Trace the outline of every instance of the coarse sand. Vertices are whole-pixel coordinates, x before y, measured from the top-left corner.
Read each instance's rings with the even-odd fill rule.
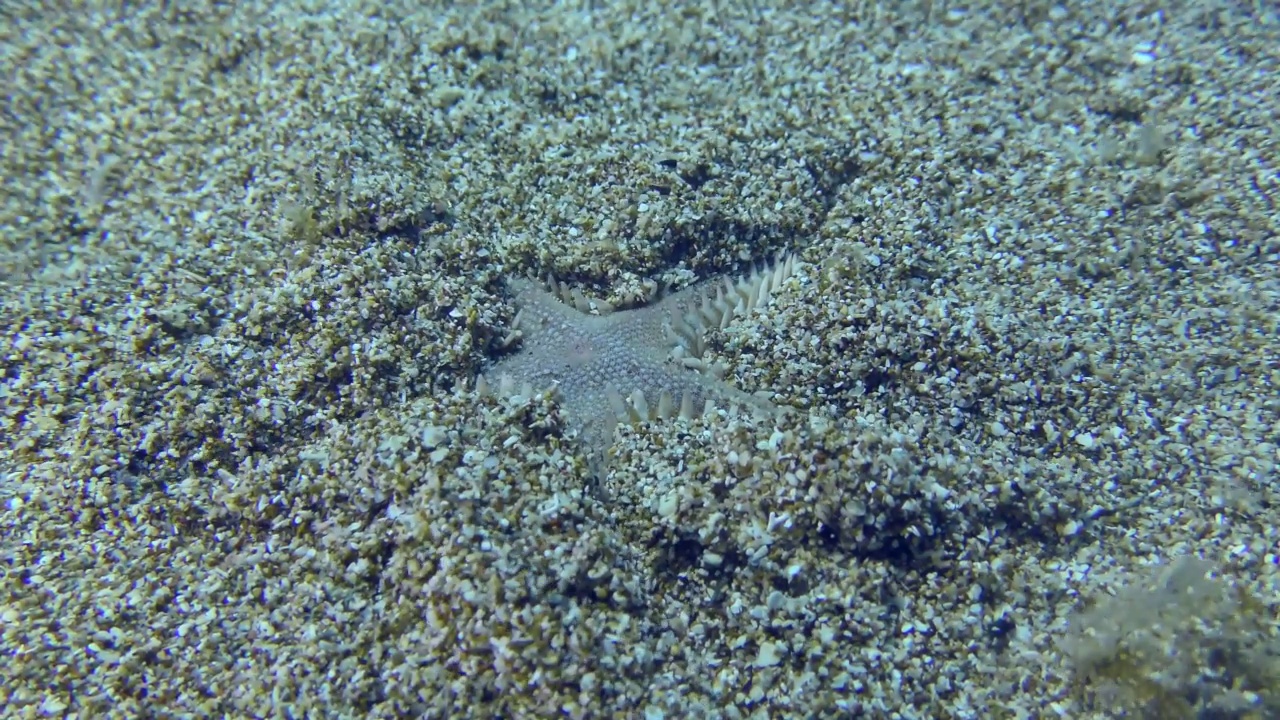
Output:
[[[681,718],[1280,718],[1280,13],[1272,2],[944,2],[458,3],[380,1],[87,3],[0,2],[0,327],[0,717]],[[618,427],[604,468],[594,467],[557,396],[482,397],[474,378],[507,355],[515,311],[505,279],[535,273],[628,309],[656,291],[741,272],[787,252],[801,262],[768,306],[708,335],[707,354],[743,392],[767,392],[784,412],[768,419],[731,411]]]

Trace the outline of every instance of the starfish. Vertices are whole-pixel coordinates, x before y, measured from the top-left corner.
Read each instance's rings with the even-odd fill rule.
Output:
[[[590,299],[554,280],[515,279],[507,281],[518,311],[506,344],[520,344],[520,350],[495,364],[486,377],[482,375],[476,384],[481,393],[530,397],[535,392],[555,392],[570,421],[579,428],[579,436],[593,451],[602,452],[610,445],[617,422],[640,422],[712,411],[722,406],[772,410],[771,404],[759,395],[745,392],[723,381],[723,368],[705,360],[705,335],[710,329],[726,327],[733,318],[768,304],[774,291],[795,272],[798,263],[790,256],[736,280],[710,281],[665,296],[642,307],[616,311],[604,301]]]

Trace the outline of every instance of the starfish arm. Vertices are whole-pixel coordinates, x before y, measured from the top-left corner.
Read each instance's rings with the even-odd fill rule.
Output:
[[[512,329],[527,341],[535,341],[542,335],[554,332],[558,329],[582,324],[589,316],[562,302],[542,283],[536,280],[522,278],[508,280],[508,289],[512,292],[514,303],[518,310],[517,321]]]

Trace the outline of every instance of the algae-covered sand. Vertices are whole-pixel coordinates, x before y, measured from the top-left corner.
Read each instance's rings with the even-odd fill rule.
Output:
[[[349,3],[5,3],[1,8],[0,193],[0,703],[5,717],[1111,717],[1276,717],[1280,587],[1280,209],[1280,19],[1271,3],[608,3]],[[776,416],[732,412],[618,426],[605,464],[596,467],[555,394],[495,398],[475,392],[474,378],[519,349],[507,279],[534,273],[626,309],[660,291],[741,273],[787,252],[801,262],[766,307],[708,335],[706,354],[742,392],[771,394]]]

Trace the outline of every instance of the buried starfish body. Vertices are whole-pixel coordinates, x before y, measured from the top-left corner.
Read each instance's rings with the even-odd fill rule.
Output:
[[[611,443],[615,424],[681,416],[690,417],[718,408],[746,407],[767,411],[773,407],[765,398],[738,389],[721,380],[722,370],[704,360],[706,332],[726,326],[732,319],[768,304],[774,291],[797,270],[795,258],[787,257],[736,280],[713,281],[696,285],[642,307],[614,312],[607,304],[585,298],[555,282],[520,279],[508,282],[519,310],[508,342],[521,341],[521,350],[497,363],[477,384],[480,391],[508,396],[548,391],[557,392],[567,414],[592,453],[603,453]]]

